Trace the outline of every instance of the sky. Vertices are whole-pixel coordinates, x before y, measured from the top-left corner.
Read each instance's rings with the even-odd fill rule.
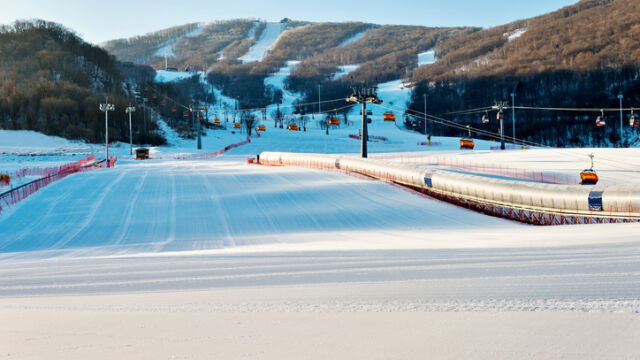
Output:
[[[109,40],[140,35],[172,26],[195,22],[206,22],[236,18],[256,18],[277,21],[285,17],[297,20],[315,21],[360,21],[381,24],[391,24],[437,26],[472,26],[489,27],[543,14],[577,2],[577,0],[411,0],[372,0],[366,1],[324,0],[320,1],[294,0],[228,0],[224,1],[208,0],[114,0],[102,1],[80,0],[0,0],[0,24],[9,24],[19,19],[39,18],[60,23],[73,30],[89,42],[100,43]]]

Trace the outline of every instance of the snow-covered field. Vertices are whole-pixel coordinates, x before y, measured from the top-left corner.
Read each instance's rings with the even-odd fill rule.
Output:
[[[636,339],[640,336],[640,224],[534,227],[487,216],[431,199],[386,184],[333,172],[298,168],[272,168],[246,164],[246,158],[266,150],[358,154],[361,143],[348,137],[359,130],[359,109],[353,109],[347,126],[331,129],[329,136],[312,121],[305,133],[276,129],[270,121],[262,136],[213,160],[175,160],[177,154],[197,154],[194,141],[182,140],[165,127],[171,146],[152,148],[153,161],[132,161],[126,144],[114,144],[112,151],[120,157],[116,167],[74,175],[48,186],[0,216],[0,358],[307,358],[311,359],[392,358],[640,358]],[[425,155],[576,175],[588,165],[587,153],[594,152],[603,183],[638,183],[639,149],[545,149],[490,151],[495,142],[476,141],[476,151],[460,151],[457,138],[432,138],[440,146],[420,146],[425,137],[380,119],[392,101],[399,115],[411,92],[398,81],[380,85],[379,94],[386,107],[375,107],[370,133],[390,140],[369,143],[372,155],[384,153],[404,162]],[[94,153],[99,157],[102,146],[80,144],[32,133],[4,131],[0,169],[73,161],[76,153]],[[246,134],[209,130],[203,140],[203,152],[212,152],[245,139]],[[288,68],[272,80],[282,81]]]

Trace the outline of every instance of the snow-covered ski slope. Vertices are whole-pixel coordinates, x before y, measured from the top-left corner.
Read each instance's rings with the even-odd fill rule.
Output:
[[[360,115],[354,114],[347,126],[331,129],[329,136],[312,121],[305,133],[276,129],[270,121],[262,136],[213,160],[176,160],[174,156],[212,152],[245,139],[247,135],[231,130],[207,130],[202,151],[195,150],[195,140],[183,140],[165,126],[171,146],[151,148],[153,161],[131,161],[126,144],[113,144],[112,152],[120,157],[116,167],[69,176],[0,214],[0,316],[8,325],[0,328],[0,347],[16,358],[114,358],[167,357],[210,358],[212,353],[222,358],[391,358],[422,359],[426,353],[441,358],[553,358],[560,354],[569,359],[638,357],[640,298],[640,224],[619,224],[535,227],[494,218],[423,197],[391,185],[332,172],[300,168],[265,167],[246,164],[246,157],[266,151],[311,152],[357,154],[361,144],[347,135],[357,133]],[[478,151],[460,151],[457,138],[432,138],[441,145],[418,146],[425,136],[400,129],[393,123],[383,122],[375,106],[371,134],[388,137],[388,141],[369,142],[372,157],[382,153],[399,161],[413,161],[415,156],[429,156],[577,175],[588,163],[587,154],[593,152],[603,184],[639,182],[640,149],[546,149],[489,151],[494,142],[476,141]],[[8,131],[15,136],[12,155],[0,155],[0,170],[29,163],[66,162],[75,157],[77,143]],[[382,86],[382,98],[403,102],[407,94],[396,85]],[[85,145],[84,151],[101,155],[101,145]],[[48,156],[28,155],[36,147]]]
[[[276,89],[280,89],[283,93],[283,97],[282,101],[283,111],[290,112],[294,109],[290,106],[301,97],[301,96],[290,91],[285,88],[285,81],[291,74],[296,65],[299,64],[299,61],[288,61],[278,72],[269,76],[265,78],[264,82],[266,86],[271,86]]]
[[[264,58],[275,43],[280,35],[285,30],[286,24],[280,23],[267,23],[265,28],[260,37],[256,42],[249,50],[246,54],[238,59],[244,63],[253,62],[259,62]]]

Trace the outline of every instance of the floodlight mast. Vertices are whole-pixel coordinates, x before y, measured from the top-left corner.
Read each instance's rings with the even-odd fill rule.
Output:
[[[108,112],[110,111],[114,111],[115,109],[115,105],[113,104],[109,104],[108,100],[108,96],[105,103],[104,104],[100,104],[100,110],[105,113],[105,148],[107,167],[109,167],[110,166],[109,161],[109,149],[108,128]]]
[[[136,111],[136,108],[131,106],[131,104],[129,104],[129,108],[128,106],[125,111],[129,116],[129,128],[130,148],[130,155],[132,155],[132,113]]]

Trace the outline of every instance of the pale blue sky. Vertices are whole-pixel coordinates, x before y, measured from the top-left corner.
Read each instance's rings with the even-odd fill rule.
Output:
[[[435,26],[454,26],[463,25],[488,27],[542,14],[577,2],[577,0],[389,0],[350,1],[338,0],[307,1],[303,0],[229,0],[225,1],[209,0],[112,0],[102,1],[80,0],[0,0],[0,23],[8,24],[18,19],[38,18],[58,22],[74,30],[88,41],[96,43],[116,38],[128,37],[190,22],[207,22],[224,19],[249,17],[277,21],[284,17],[300,20],[317,21],[361,21],[382,24],[395,24]]]

